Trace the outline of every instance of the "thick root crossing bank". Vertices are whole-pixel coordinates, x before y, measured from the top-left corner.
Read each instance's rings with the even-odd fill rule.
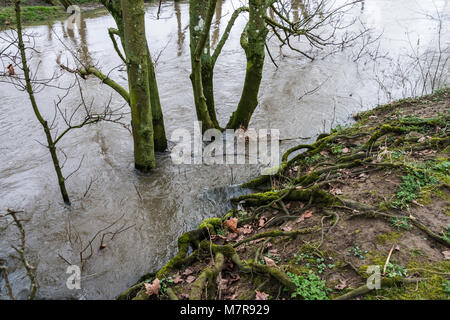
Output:
[[[351,127],[340,127],[329,134],[322,134],[312,145],[300,145],[290,149],[283,155],[279,172],[273,177],[261,176],[242,186],[265,191],[237,197],[231,201],[240,204],[241,210],[231,210],[222,217],[205,220],[197,229],[183,234],[178,240],[178,253],[161,269],[140,279],[138,283],[119,295],[118,299],[352,299],[448,299],[450,291],[450,205],[449,116],[450,88],[416,100],[408,99],[389,104],[358,115],[356,124]],[[366,281],[377,269],[381,277],[381,289],[375,290]],[[161,285],[156,295],[146,289],[156,283]]]

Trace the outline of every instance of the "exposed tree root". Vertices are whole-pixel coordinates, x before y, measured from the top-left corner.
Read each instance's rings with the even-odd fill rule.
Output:
[[[288,191],[288,193],[284,199],[288,201],[299,201],[308,202],[311,200],[312,203],[328,204],[329,205],[333,204],[337,200],[334,196],[325,191],[318,188],[314,186],[314,187],[298,190],[294,188],[289,189],[285,189],[278,191],[271,191],[263,193],[257,193],[249,195],[241,196],[231,199],[231,201],[235,202],[239,202],[244,200],[247,206],[258,206],[266,204],[280,199],[280,195],[284,192]]]
[[[392,286],[414,283],[421,281],[426,280],[426,278],[382,278],[381,281],[381,288],[394,287]],[[349,300],[366,294],[370,292],[376,288],[370,288],[366,285],[357,288],[353,290],[334,299],[335,300]]]
[[[266,238],[271,237],[269,238],[278,237],[291,237],[299,235],[307,234],[319,231],[320,227],[316,226],[318,227],[307,228],[298,230],[291,231],[287,231],[275,230],[257,234],[253,236],[243,239],[234,244],[233,247],[235,248],[245,243],[255,240],[263,238]]]
[[[215,296],[215,289],[216,279],[223,269],[224,265],[224,261],[225,261],[223,253],[217,252],[215,256],[215,264],[212,266],[205,269],[196,280],[192,285],[190,295],[190,300],[201,300],[206,287],[207,291],[205,297],[210,299]]]

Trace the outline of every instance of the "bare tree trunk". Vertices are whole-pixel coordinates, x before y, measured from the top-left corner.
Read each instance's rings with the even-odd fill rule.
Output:
[[[21,17],[20,0],[15,0],[16,24],[17,28],[18,42],[22,62],[22,66],[26,83],[26,90],[29,96],[30,101],[34,112],[38,120],[42,126],[44,130],[46,136],[48,148],[51,155],[55,171],[57,175],[60,191],[63,199],[66,204],[70,204],[70,200],[66,188],[65,183],[65,179],[62,173],[58,157],[57,157],[55,144],[51,135],[50,129],[47,122],[43,118],[39,110],[35,99],[34,92],[32,87],[25,49],[22,33]]]
[[[265,44],[268,31],[265,23],[265,19],[264,15],[266,11],[265,0],[249,0],[249,21],[241,37],[241,45],[245,51],[247,62],[247,67],[243,90],[241,96],[237,109],[232,115],[226,128],[237,129],[241,127],[247,128],[253,113],[258,104],[258,95],[262,77],[265,53]]]
[[[132,115],[132,126],[134,141],[134,146],[135,168],[143,172],[148,172],[155,167],[154,146],[154,136],[150,98],[149,75],[148,64],[150,60],[145,33],[145,21],[144,17],[145,13],[143,0],[121,0],[123,16],[123,33],[124,47],[127,59],[130,104]]]

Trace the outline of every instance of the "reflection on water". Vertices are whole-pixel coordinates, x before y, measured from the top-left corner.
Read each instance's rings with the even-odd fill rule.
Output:
[[[132,141],[129,132],[119,126],[104,123],[74,132],[63,141],[63,147],[69,159],[64,170],[73,171],[84,154],[83,166],[68,182],[68,189],[74,201],[71,209],[62,205],[48,154],[35,140],[43,141],[43,134],[31,111],[25,94],[1,83],[0,130],[0,206],[26,210],[27,241],[33,260],[38,262],[39,298],[112,298],[144,274],[160,267],[176,253],[176,240],[181,233],[193,228],[203,219],[223,213],[230,205],[227,199],[241,191],[229,186],[246,180],[258,174],[256,166],[227,166],[211,165],[173,166],[167,154],[157,155],[158,166],[153,174],[146,176],[138,174],[133,170]],[[250,125],[257,128],[280,129],[283,150],[300,141],[312,141],[312,137],[338,123],[347,122],[351,114],[380,102],[378,87],[370,78],[363,66],[354,63],[343,54],[310,63],[291,52],[278,55],[278,69],[267,60],[260,95],[260,103]],[[190,65],[188,34],[188,4],[182,1],[162,2],[161,13],[157,20],[158,4],[150,4],[146,18],[149,43],[153,57],[158,57],[156,68],[168,138],[177,127],[192,130],[195,114],[189,77]],[[80,29],[68,31],[63,22],[28,29],[40,34],[32,66],[40,65],[40,76],[50,75],[58,68],[57,62],[70,63],[70,55],[58,39],[77,52],[83,62],[91,62],[115,79],[124,87],[128,83],[120,71],[121,61],[115,53],[107,32],[107,27],[114,27],[113,19],[107,16],[82,19]],[[423,46],[433,46],[435,33],[431,23],[418,14],[419,10],[435,10],[430,1],[390,0],[368,0],[362,3],[360,18],[370,26],[384,31],[382,46],[393,54],[406,48],[405,29],[420,35]],[[216,106],[219,122],[225,124],[238,101],[245,71],[245,58],[239,44],[239,37],[248,17],[244,15],[237,20],[215,69]],[[100,251],[96,242],[92,257],[87,261],[82,277],[82,291],[70,291],[65,287],[67,261],[78,265],[80,247],[85,246],[96,232],[122,216],[122,225],[134,227],[105,242],[106,248]],[[229,0],[219,0],[211,34],[212,47],[216,46],[232,12],[239,5]],[[106,86],[91,78],[83,84],[86,97],[100,107],[112,95],[116,107],[124,102]],[[25,297],[28,285],[23,269],[8,258],[13,286],[20,292],[19,297]],[[47,118],[53,114],[53,99],[60,92],[50,87],[37,95],[38,102]],[[12,252],[10,245],[15,236],[12,230],[0,234],[0,258],[7,258]],[[305,14],[303,0],[293,0],[293,19]],[[80,96],[75,91],[68,96],[69,105],[76,106]],[[448,18],[448,1],[434,1],[437,7],[444,8]],[[279,53],[278,45],[274,39],[268,44],[272,51]],[[58,80],[62,84],[72,81],[67,76]],[[304,94],[319,86],[314,96]],[[91,180],[90,192],[84,195]]]

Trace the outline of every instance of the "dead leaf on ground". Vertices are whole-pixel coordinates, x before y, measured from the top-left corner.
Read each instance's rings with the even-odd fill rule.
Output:
[[[237,229],[238,219],[236,218],[231,218],[227,220],[223,223],[230,231],[237,233]]]
[[[286,232],[288,232],[292,231],[292,227],[290,226],[283,226],[281,229]]]
[[[180,277],[182,276],[178,276],[174,278],[173,281],[175,284],[181,283],[185,281]]]
[[[342,195],[343,193],[341,189],[336,187],[332,187],[332,189],[330,191],[331,194],[334,195]]]
[[[261,292],[257,290],[254,292],[256,293],[255,300],[268,300],[269,294],[268,294],[264,292]]]
[[[191,283],[195,281],[196,277],[191,275],[187,277],[186,280],[187,283]]]
[[[342,149],[342,152],[345,154],[347,154],[351,152],[352,151],[348,148],[346,147]]]
[[[276,266],[276,265],[275,261],[265,256],[264,255],[264,260],[267,266]]]
[[[340,283],[335,285],[334,288],[336,290],[342,290],[346,288],[347,287],[346,280],[344,279],[339,279],[339,281]]]
[[[312,217],[312,212],[311,210],[307,210],[301,214],[300,218],[307,219]]]
[[[146,290],[146,294],[149,296],[153,295],[157,295],[159,294],[159,290],[161,286],[160,284],[160,280],[157,278],[155,278],[151,284],[149,283],[144,283],[145,288]]]
[[[265,224],[267,219],[264,217],[262,217],[259,219],[258,226],[262,228],[262,226],[263,228]]]
[[[244,234],[244,235],[249,234],[253,232],[253,229],[251,225],[245,225],[241,228],[237,228],[238,232]]]
[[[229,242],[234,240],[239,236],[237,235],[239,234],[235,233],[229,232],[231,233],[228,233],[226,237],[226,241]]]
[[[446,260],[450,260],[450,251],[442,251],[443,256],[444,254],[444,259]]]
[[[193,272],[193,270],[189,268],[187,268],[183,273],[184,276],[187,276],[192,274]]]

